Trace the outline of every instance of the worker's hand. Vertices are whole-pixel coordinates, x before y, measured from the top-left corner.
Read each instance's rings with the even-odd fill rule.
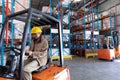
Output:
[[[25,54],[29,56],[33,55],[32,54],[32,51],[28,51],[30,50],[26,51],[26,53]]]

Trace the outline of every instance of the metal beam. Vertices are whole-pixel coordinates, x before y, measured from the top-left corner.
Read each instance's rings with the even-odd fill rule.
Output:
[[[60,4],[60,20],[58,29],[59,37],[59,42],[60,46],[59,44],[60,57],[60,66],[63,67],[64,65],[63,52],[63,36],[62,38],[63,31],[62,33],[63,30],[62,29],[63,25],[62,27],[63,22],[62,24],[63,20],[63,16],[62,5],[62,0],[59,0]]]
[[[39,23],[35,21],[31,21],[31,24],[35,26],[35,25],[39,25],[40,27],[40,24]]]
[[[8,23],[8,18],[6,18],[1,31],[0,38],[0,49],[2,46],[2,44],[4,37],[6,26],[7,21]]]
[[[36,19],[32,17],[32,21],[37,22],[35,23],[39,23],[39,26],[41,24],[45,24],[45,22],[43,22],[38,19]]]
[[[4,46],[3,47],[4,44],[1,39],[0,39],[0,48],[1,48],[1,65],[4,65]],[[4,22],[5,21],[4,18],[5,18],[5,9],[4,9],[5,8],[5,0],[2,0],[2,29],[4,24],[5,25]],[[0,37],[0,38],[2,38]]]
[[[24,9],[26,9],[23,4],[21,4],[18,0],[14,0]]]
[[[59,21],[59,20],[53,17],[46,14],[43,14],[42,12],[35,10],[37,9],[32,9],[35,13],[40,14],[44,16],[48,19],[58,23]]]
[[[28,20],[21,17],[13,17],[15,18],[10,18],[12,21],[14,19],[19,21],[26,22]]]
[[[33,13],[31,14],[35,17],[38,17],[34,19],[36,20],[37,18],[39,21],[39,18],[44,20],[52,24],[52,22],[48,19],[41,15],[39,14]]]
[[[21,15],[27,13],[28,13],[29,9],[25,9],[27,10],[20,11],[13,14],[8,15],[7,17],[12,18],[13,17],[14,18],[16,16]]]
[[[27,38],[28,30],[28,28],[30,24],[31,19],[32,17],[31,10],[29,10],[28,13],[27,21],[26,21],[23,33],[24,37],[23,35],[22,40],[21,50],[20,59],[19,64],[20,62],[19,69],[19,75],[20,79],[18,80],[23,80],[23,75],[24,61],[25,50]]]

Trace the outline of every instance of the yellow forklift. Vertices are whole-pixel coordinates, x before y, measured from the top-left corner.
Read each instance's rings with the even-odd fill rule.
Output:
[[[26,47],[27,35],[29,32],[28,30],[31,24],[32,26],[36,25],[39,26],[50,25],[55,27],[58,28],[59,42],[59,46],[60,60],[59,64],[54,65],[49,63],[49,59],[48,58],[48,63],[45,65],[41,67],[36,71],[33,74],[33,80],[70,80],[70,78],[69,69],[65,67],[64,67],[63,50],[62,45],[63,47],[62,38],[62,30],[60,21],[55,18],[54,17],[37,10],[33,8],[29,8],[31,9],[28,9],[11,14],[7,16],[3,25],[2,30],[0,36],[0,48],[2,47],[5,31],[6,27],[6,23],[12,21],[10,20],[15,20],[20,21],[25,23],[24,29],[23,32],[22,36],[23,35],[21,44],[21,48],[16,48],[18,47],[14,46],[5,47],[5,51],[12,51],[16,54],[15,55],[11,55],[7,58],[6,65],[4,66],[0,66],[0,80],[23,80],[23,72],[24,62],[24,58]],[[19,65],[19,75],[18,73],[19,78],[17,79],[15,79],[16,62],[13,61],[15,60],[17,56],[20,56]],[[14,72],[13,76],[9,77],[11,76],[4,75],[9,72],[11,71]]]

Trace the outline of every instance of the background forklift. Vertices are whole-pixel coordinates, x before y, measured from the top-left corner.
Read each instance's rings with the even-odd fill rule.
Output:
[[[105,42],[107,43],[103,44],[103,48],[102,49],[98,49],[98,58],[101,59],[109,60],[113,61],[114,59],[119,57],[120,53],[120,49],[119,40],[120,40],[119,36],[119,32],[118,31],[114,31],[112,36],[109,36],[105,37]]]
[[[52,65],[47,64],[38,69],[34,74],[33,72],[33,80],[70,80],[70,78],[69,69],[64,67],[63,52],[63,50],[62,45],[63,47],[62,38],[62,30],[60,21],[55,18],[51,16],[41,12],[35,9],[31,8],[29,9],[28,9],[18,12],[12,14],[7,16],[5,20],[5,24],[4,22],[0,37],[0,47],[2,47],[2,45],[4,37],[6,27],[6,23],[12,20],[16,20],[21,21],[25,23],[23,34],[21,46],[22,47],[18,49],[18,48],[14,46],[10,46],[9,48],[5,48],[9,51],[13,51],[15,54],[16,55],[11,55],[14,57],[7,57],[10,59],[8,59],[6,64],[9,63],[9,65],[4,66],[0,66],[0,74],[1,72],[0,77],[1,75],[0,80],[13,80],[8,78],[9,77],[4,76],[4,73],[8,72],[14,67],[10,65],[14,64],[12,62],[15,58],[14,56],[19,56],[20,54],[19,67],[19,79],[16,80],[22,80],[23,76],[24,57],[26,48],[27,35],[29,31],[28,30],[31,24],[32,26],[36,25],[41,26],[47,25],[50,25],[55,27],[58,28],[59,40],[59,47],[60,57],[60,61],[59,65],[54,65],[50,64]],[[17,67],[15,66],[14,66],[15,68],[14,69]],[[11,78],[15,79],[14,77]]]

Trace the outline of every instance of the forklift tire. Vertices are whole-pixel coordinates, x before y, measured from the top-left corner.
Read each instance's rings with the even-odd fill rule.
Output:
[[[112,57],[111,61],[115,61],[113,60],[116,58]]]
[[[115,59],[118,59],[118,57],[115,57]]]

